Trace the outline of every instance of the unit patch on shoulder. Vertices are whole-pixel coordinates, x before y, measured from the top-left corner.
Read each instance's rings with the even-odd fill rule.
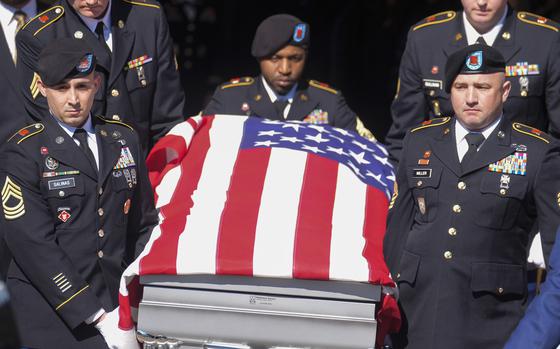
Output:
[[[2,190],[2,204],[5,218],[8,220],[14,220],[24,215],[25,213],[25,209],[24,202],[22,194],[21,187],[18,185],[7,176]]]
[[[37,134],[41,133],[44,129],[44,125],[40,123],[34,123],[36,124],[29,125],[21,129],[11,136],[8,140],[8,142],[12,141],[12,140],[17,142],[17,144],[19,144],[25,140]]]
[[[445,11],[430,16],[425,18],[425,19],[413,28],[412,31],[415,31],[421,28],[441,23],[444,23],[453,20],[456,16],[457,15],[455,11]]]
[[[528,135],[538,139],[546,143],[550,143],[550,136],[542,131],[539,130],[530,126],[525,125],[517,122],[513,123],[512,128],[516,131],[520,133]]]
[[[422,129],[442,125],[450,121],[452,119],[449,117],[445,117],[443,118],[437,118],[424,121],[421,125],[417,127],[412,129],[411,132],[415,132]]]
[[[64,15],[64,7],[57,5],[42,12],[28,21],[22,28],[21,31],[26,29],[35,36],[44,29],[56,21]]]
[[[309,83],[310,86],[335,94],[338,94],[338,91],[334,89],[327,84],[316,80],[310,80]]]
[[[528,12],[521,11],[517,13],[517,18],[521,21],[530,24],[546,28],[555,32],[559,32],[559,28],[558,23],[552,21],[547,18]]]
[[[254,79],[251,77],[243,77],[241,78],[235,78],[231,79],[228,83],[223,84],[221,87],[222,90],[225,89],[233,87],[248,86],[254,83]]]

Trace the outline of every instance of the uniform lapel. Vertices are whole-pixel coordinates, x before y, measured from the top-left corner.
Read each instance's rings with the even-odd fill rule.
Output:
[[[107,129],[106,124],[95,123],[95,132],[97,139],[100,158],[99,173],[99,182],[102,186],[107,177],[117,162],[120,156],[122,147],[117,138],[121,137],[113,137],[113,131]]]
[[[49,154],[60,162],[77,169],[97,182],[97,174],[90,163],[86,156],[74,141],[57,123],[52,116],[48,116],[43,119],[45,126],[45,131],[48,135],[50,141],[52,145],[49,146]]]
[[[135,37],[134,32],[128,30],[125,19],[127,18],[131,8],[130,5],[121,1],[112,1],[111,24],[111,31],[113,39],[113,47],[112,68],[109,75],[108,86],[111,86],[113,83],[122,72],[125,65],[130,55],[131,50],[133,46]]]
[[[262,82],[262,77],[258,75],[256,83],[251,85],[248,92],[249,102],[251,113],[251,115],[257,116],[262,118],[273,119],[277,119],[276,111],[264,86]]]
[[[443,50],[446,57],[448,57],[455,52],[464,47],[468,45],[468,43],[464,27],[463,20],[463,11],[457,12],[458,19],[454,22],[455,26],[449,33],[450,35],[447,40],[447,44],[443,46]]]
[[[515,45],[516,33],[515,29],[516,27],[515,12],[509,7],[504,24],[494,43],[493,47],[499,50],[503,56],[506,62],[507,62],[522,48]]]
[[[304,86],[298,86],[298,91],[292,102],[287,118],[289,120],[301,120],[311,113],[313,109],[318,105],[317,101],[312,101],[307,93],[307,84],[306,82],[302,84]]]
[[[433,153],[442,163],[458,177],[461,177],[461,168],[459,163],[456,143],[455,138],[455,129],[454,125],[455,119],[442,129],[442,134],[438,137],[432,138],[430,142]]]
[[[475,171],[492,163],[502,159],[513,153],[516,149],[511,147],[511,127],[506,127],[510,124],[505,121],[505,117],[502,117],[502,120],[498,126],[486,140],[473,159],[463,170],[463,176],[471,172]]]

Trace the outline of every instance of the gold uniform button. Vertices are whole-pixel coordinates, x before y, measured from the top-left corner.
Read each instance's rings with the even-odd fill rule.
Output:
[[[507,190],[502,188],[501,190],[500,188],[500,194],[502,195],[506,195],[507,191]]]
[[[448,229],[448,234],[452,236],[456,236],[457,232],[456,228],[452,227]]]
[[[521,91],[521,96],[523,97],[527,97],[528,94],[526,90],[522,90],[524,91]]]
[[[103,194],[103,188],[99,188],[98,193],[100,196]]]
[[[448,260],[451,259],[452,259],[453,255],[451,251],[445,251],[444,254],[444,258]]]
[[[116,89],[112,89],[111,92],[111,96],[116,97],[120,96],[119,95],[119,91]]]
[[[459,182],[457,186],[459,190],[465,190],[467,186],[465,182],[461,181],[462,182]]]
[[[120,116],[118,114],[114,114],[113,116],[112,114],[112,119],[116,121],[120,121]]]
[[[429,93],[429,95],[433,97],[434,95],[435,97],[435,91],[434,90],[430,90]]]
[[[99,258],[103,258],[103,251],[99,250],[97,254]]]
[[[499,294],[503,294],[504,290],[502,287],[499,287],[497,290]]]
[[[99,208],[98,210],[98,214],[99,216],[103,216],[104,212],[103,208]]]
[[[99,229],[98,232],[98,236],[102,238],[104,237],[104,231],[103,229]]]
[[[453,205],[453,209],[452,207],[453,212],[458,213],[462,212],[461,211],[461,206],[457,204]]]

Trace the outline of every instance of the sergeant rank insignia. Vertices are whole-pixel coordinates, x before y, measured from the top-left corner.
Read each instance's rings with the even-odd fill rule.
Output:
[[[7,176],[2,190],[2,204],[5,217],[8,220],[14,220],[24,215],[25,213],[25,208],[21,188]]]
[[[515,153],[507,157],[489,165],[489,171],[507,174],[526,175],[527,157],[527,153],[523,152],[515,152]]]

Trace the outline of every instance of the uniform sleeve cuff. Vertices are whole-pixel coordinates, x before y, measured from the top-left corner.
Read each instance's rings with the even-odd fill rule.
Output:
[[[85,320],[84,322],[89,325],[90,324],[94,323],[97,320],[105,313],[105,310],[102,308],[96,312]]]

